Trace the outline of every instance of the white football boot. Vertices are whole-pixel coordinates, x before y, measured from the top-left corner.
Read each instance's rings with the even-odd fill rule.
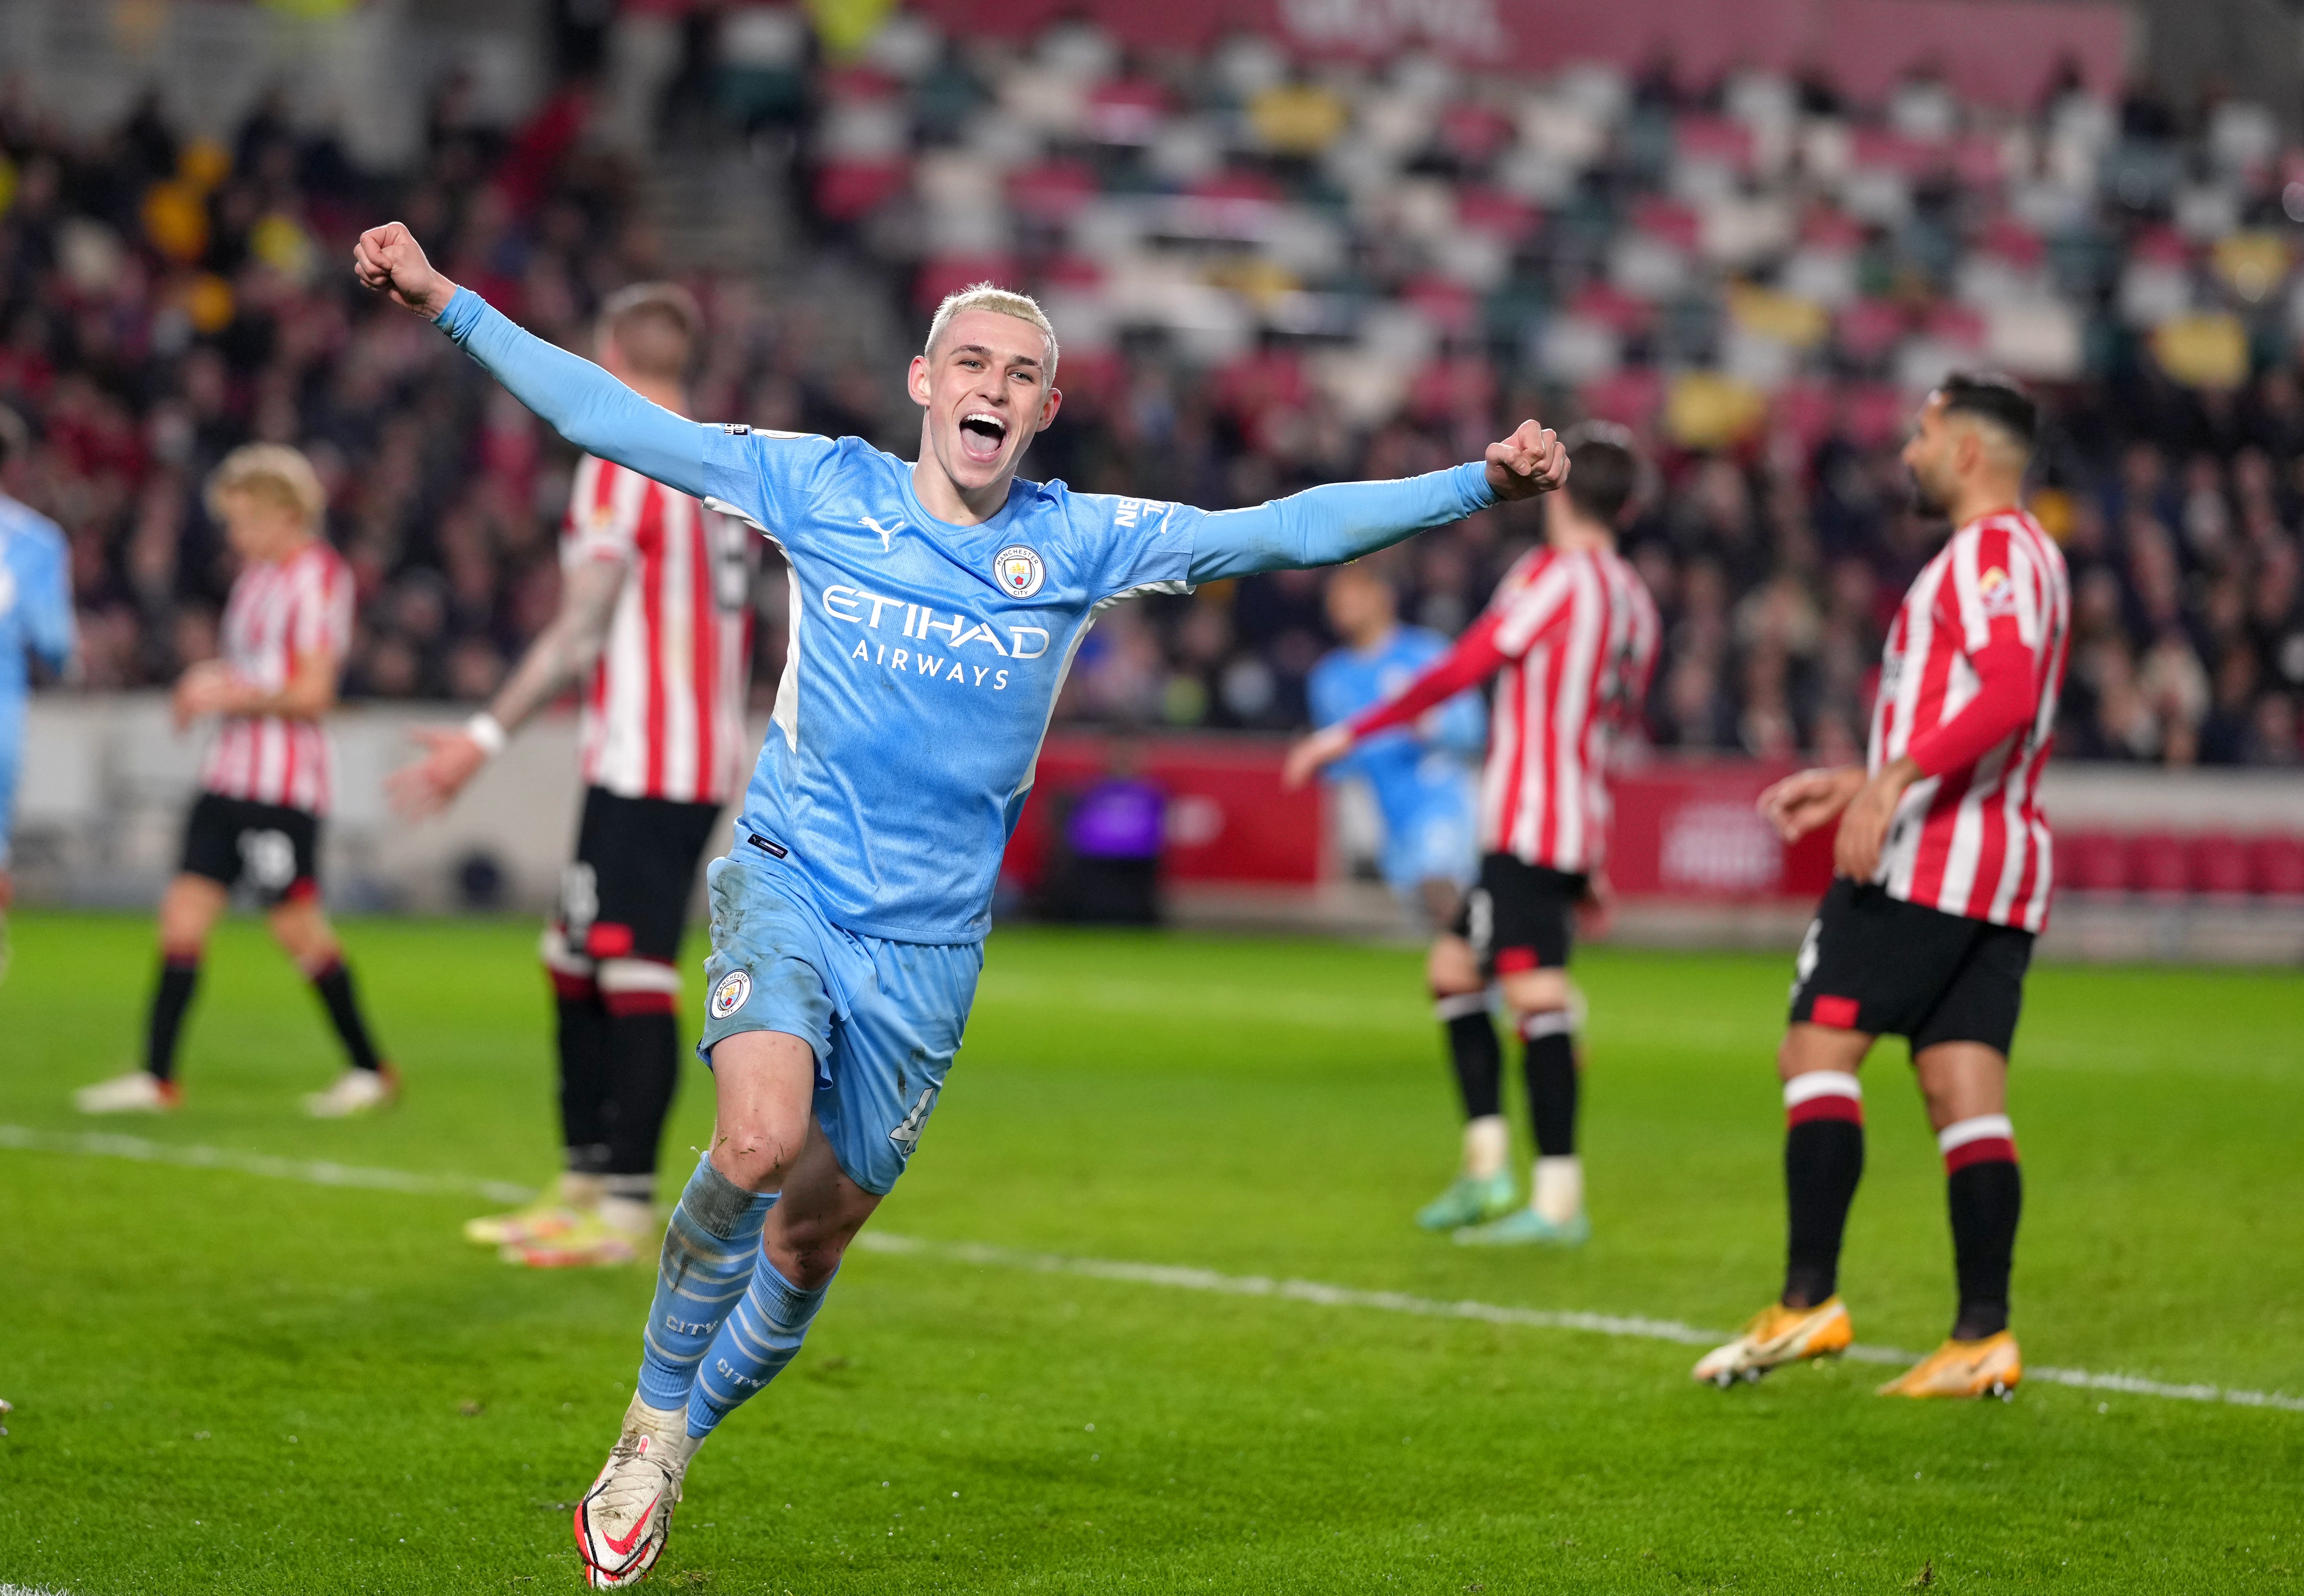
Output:
[[[386,1063],[376,1070],[348,1068],[326,1091],[307,1094],[303,1101],[307,1113],[315,1119],[337,1119],[352,1117],[391,1106],[399,1099],[400,1077],[393,1067]]]
[[[572,1527],[588,1585],[593,1588],[616,1588],[640,1582],[661,1556],[689,1463],[701,1439],[688,1436],[685,1410],[659,1410],[646,1405],[636,1391],[624,1417],[623,1430],[601,1473],[575,1509]]]
[[[182,1091],[172,1081],[164,1081],[145,1070],[139,1069],[76,1090],[74,1102],[80,1112],[89,1114],[165,1113],[180,1106]]]

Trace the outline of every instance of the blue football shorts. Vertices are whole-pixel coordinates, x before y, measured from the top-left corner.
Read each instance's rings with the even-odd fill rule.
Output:
[[[983,961],[981,942],[941,945],[896,942],[850,933],[828,923],[801,892],[788,889],[771,867],[738,856],[716,858],[706,869],[712,950],[707,960],[707,1020],[697,1050],[708,1064],[716,1043],[741,1031],[775,1031],[800,1037],[813,1048],[817,1064],[813,1111],[843,1172],[864,1189],[885,1196],[903,1171],[959,1048]]]
[[[1428,790],[1388,828],[1380,862],[1385,879],[1397,895],[1412,899],[1423,881],[1440,878],[1466,888],[1477,878],[1478,863],[1475,841],[1475,818],[1470,801],[1453,787]]]

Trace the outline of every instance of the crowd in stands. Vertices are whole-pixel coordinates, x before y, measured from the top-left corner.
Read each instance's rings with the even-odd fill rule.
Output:
[[[1265,40],[1237,37],[1198,58],[1137,59],[1083,23],[1021,44],[953,40],[902,14],[854,59],[828,62],[784,12],[733,10],[691,40],[723,124],[792,137],[792,194],[810,247],[888,293],[909,330],[951,289],[987,277],[1040,293],[1063,338],[1063,412],[1026,465],[1085,489],[1223,507],[1340,477],[1405,475],[1473,457],[1513,418],[1607,417],[1640,432],[1656,471],[1627,542],[1667,621],[1647,732],[1662,747],[1851,758],[1860,748],[1884,623],[1943,529],[1913,512],[1896,451],[1916,397],[1948,369],[1996,367],[2029,381],[2047,406],[2035,505],[2072,565],[2076,632],[2059,748],[2071,757],[2183,764],[2297,764],[2304,688],[2303,154],[2259,108],[2228,101],[2178,114],[2141,91],[2115,105],[2054,83],[2021,115],[1961,104],[1941,81],[1911,79],[1880,106],[1845,105],[1828,84],[1743,74],[1713,85],[1580,67],[1539,82],[1479,78],[1422,55],[1366,66],[1297,63]],[[156,682],[212,645],[218,551],[192,491],[207,464],[244,436],[301,442],[320,460],[363,599],[354,694],[478,697],[549,610],[564,457],[439,339],[360,300],[338,268],[359,224],[399,214],[463,280],[545,334],[581,348],[588,309],[616,284],[662,269],[629,173],[587,143],[585,91],[572,85],[517,131],[472,127],[452,83],[436,97],[425,163],[405,174],[352,173],[327,139],[259,112],[230,148],[176,138],[150,106],[102,141],[68,140],[14,100],[0,106],[0,399],[31,416],[43,443],[21,489],[72,531],[93,682]],[[1325,634],[1319,574],[1266,577],[1113,611],[1084,649],[1063,714],[1147,726],[1295,727]],[[909,454],[917,429],[882,374],[825,369],[805,325],[740,282],[699,282],[716,325],[698,413],[865,435]],[[1541,527],[1537,511],[1492,511],[1380,558],[1410,619],[1453,633]],[[763,631],[762,691],[782,648],[774,613]]]

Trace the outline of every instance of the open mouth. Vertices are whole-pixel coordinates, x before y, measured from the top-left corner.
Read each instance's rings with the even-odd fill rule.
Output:
[[[959,426],[959,440],[963,453],[974,463],[990,463],[998,458],[1008,433],[1008,425],[1004,419],[987,410],[977,410],[962,415]]]

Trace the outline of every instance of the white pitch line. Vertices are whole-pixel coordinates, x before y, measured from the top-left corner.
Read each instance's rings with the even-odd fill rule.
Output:
[[[1177,1289],[1545,1330],[1559,1330],[1706,1347],[1725,1340],[1727,1332],[1642,1316],[1526,1308],[1462,1299],[1453,1301],[1296,1279],[1229,1274],[1199,1268],[1035,1253],[975,1243],[940,1243],[880,1230],[860,1233],[856,1245],[868,1251]],[[532,1196],[532,1189],[507,1182],[282,1158],[222,1148],[164,1144],[128,1136],[98,1133],[63,1134],[0,1124],[0,1147],[217,1170],[316,1185],[393,1191],[414,1195],[470,1195],[512,1203]],[[2069,1387],[2171,1399],[2304,1412],[2304,1398],[2205,1383],[2175,1384],[2128,1374],[2047,1366],[2028,1367],[2026,1379]],[[1845,1355],[1865,1364],[1896,1364],[1914,1362],[1915,1353],[1858,1343]]]
[[[1540,1329],[1564,1330],[1708,1347],[1727,1338],[1727,1332],[1645,1317],[1512,1307],[1469,1300],[1446,1300],[1272,1277],[1230,1275],[1202,1269],[1031,1253],[974,1243],[936,1243],[882,1231],[865,1230],[855,1244],[870,1251],[1225,1295],[1269,1297],[1310,1304]],[[2071,1387],[2168,1398],[2304,1412],[2304,1398],[2206,1384],[2174,1384],[2136,1376],[2049,1366],[2027,1368],[2026,1378]],[[1917,1361],[1920,1354],[1857,1343],[1844,1355],[1868,1364],[1907,1364]]]
[[[345,1165],[326,1161],[299,1161],[229,1149],[161,1143],[126,1135],[102,1133],[60,1134],[11,1125],[0,1125],[0,1148],[99,1157],[216,1170],[314,1185],[394,1191],[412,1195],[477,1195],[496,1202],[521,1203],[534,1195],[532,1188],[510,1183],[454,1175],[429,1175],[395,1170]]]

